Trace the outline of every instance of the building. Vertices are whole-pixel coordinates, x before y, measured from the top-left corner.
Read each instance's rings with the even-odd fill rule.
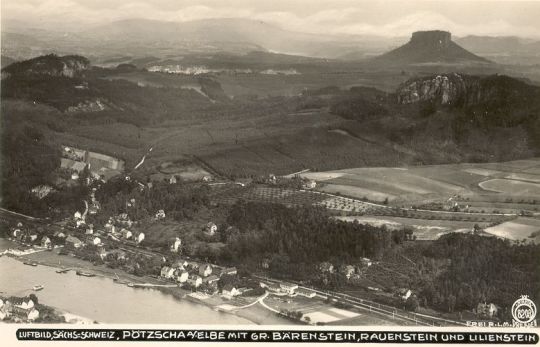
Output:
[[[96,246],[100,245],[102,243],[100,238],[96,236],[90,235],[89,235],[86,240],[86,243],[89,244]]]
[[[205,277],[209,276],[212,272],[212,268],[209,264],[205,264],[205,265],[199,267],[199,275],[203,277]]]
[[[309,298],[312,298],[316,296],[316,292],[313,291],[308,289],[302,288],[297,288],[295,292],[299,295]]]
[[[222,290],[222,295],[224,298],[231,299],[235,297],[236,296],[240,295],[240,293],[233,285],[229,284],[226,284]]]
[[[341,270],[341,273],[348,279],[352,278],[351,277],[355,272],[355,267],[351,265],[343,265],[340,270]]]
[[[159,209],[155,215],[155,219],[158,220],[164,219],[166,216],[166,215],[163,209]]]
[[[127,239],[131,239],[133,234],[130,230],[123,228],[120,232],[122,236],[122,238],[126,239],[127,241]]]
[[[210,176],[203,176],[202,181],[205,182],[210,182],[212,181],[212,177]]]
[[[373,263],[370,259],[366,258],[362,258],[361,257],[360,262],[363,267],[368,267],[372,265]]]
[[[218,228],[216,224],[212,222],[208,222],[205,228],[205,232],[209,235],[212,236],[217,232]]]
[[[307,180],[302,183],[302,187],[305,189],[312,189],[316,187],[316,181],[312,180]]]
[[[498,310],[496,305],[492,303],[489,304],[485,303],[478,303],[476,310],[477,315],[483,317],[491,318],[497,315]]]
[[[24,321],[33,321],[39,317],[39,311],[35,307],[33,300],[25,298],[23,299],[18,299],[10,303],[7,302],[3,305],[6,306],[6,311],[8,312],[7,316],[13,316],[18,318]]]
[[[88,224],[85,231],[85,234],[93,234],[94,230],[93,229],[93,224]]]
[[[139,244],[143,241],[145,237],[144,233],[140,232],[135,238],[136,243]]]
[[[118,249],[114,249],[109,251],[108,250],[108,255],[110,255],[116,259],[117,260],[121,261],[126,260],[127,256],[125,251]]]
[[[176,281],[179,283],[183,283],[187,282],[187,281],[189,277],[189,273],[186,271],[182,270],[177,274]]]
[[[397,292],[397,294],[401,299],[405,301],[412,295],[412,291],[410,289],[404,288],[400,288]]]
[[[198,288],[202,283],[202,279],[200,276],[196,275],[190,275],[188,278],[187,283],[196,288]]]
[[[167,279],[173,278],[175,270],[174,268],[168,266],[165,266],[161,269],[160,276]]]
[[[280,287],[282,291],[287,293],[290,295],[294,294],[295,290],[298,289],[298,285],[297,284],[289,283],[282,282],[281,284],[280,282]]]
[[[320,272],[325,273],[332,273],[334,272],[334,268],[333,264],[332,264],[328,262],[321,262],[318,267],[320,271]]]
[[[181,244],[182,243],[180,238],[176,237],[177,238],[173,239],[171,244],[170,247],[171,252],[177,253],[179,251]]]
[[[50,248],[52,247],[52,243],[49,237],[45,236],[43,236],[41,240],[41,246],[43,247]]]
[[[79,239],[73,236],[69,235],[66,239],[65,241],[65,245],[72,248],[79,248],[83,246],[83,242]]]
[[[214,284],[212,283],[217,283],[219,281],[219,277],[215,275],[211,275],[203,279],[203,283]]]
[[[270,260],[266,258],[261,261],[261,267],[264,269],[268,269],[270,266]]]
[[[35,187],[30,191],[39,199],[43,199],[45,197],[54,190],[51,186],[45,185],[39,185]]]

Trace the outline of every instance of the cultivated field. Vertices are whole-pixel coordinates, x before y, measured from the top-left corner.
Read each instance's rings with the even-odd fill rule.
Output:
[[[317,181],[319,191],[344,195],[360,199],[364,198],[380,203],[386,199],[394,206],[406,206],[434,202],[439,202],[451,207],[453,202],[457,202],[470,212],[503,213],[518,213],[523,210],[533,212],[538,210],[536,204],[540,199],[540,158],[501,163],[412,166],[396,168],[363,168],[339,170],[323,172],[308,172],[300,174],[300,176]]]
[[[523,241],[527,242],[540,243],[540,219],[532,218],[519,218],[485,229],[485,232],[489,233],[498,237],[509,239],[515,241]]]
[[[445,234],[452,232],[470,232],[473,228],[475,222],[457,221],[433,220],[411,218],[407,218],[387,216],[376,217],[370,216],[346,216],[344,217],[334,217],[337,219],[352,222],[357,221],[361,224],[367,224],[375,226],[385,226],[391,230],[395,229],[397,230],[405,227],[409,227],[413,229],[417,240],[434,240]],[[488,225],[488,223],[478,223],[480,227],[484,227]]]

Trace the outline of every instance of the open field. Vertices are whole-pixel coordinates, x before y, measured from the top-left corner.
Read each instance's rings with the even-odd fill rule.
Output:
[[[389,229],[401,229],[408,226],[414,230],[414,234],[418,240],[435,240],[445,234],[452,232],[470,232],[473,228],[475,222],[457,221],[433,220],[384,216],[378,217],[368,216],[348,216],[344,217],[334,217],[337,219],[352,222],[357,221],[361,224],[369,224],[375,226],[385,226]],[[484,227],[488,225],[488,223],[478,223],[480,227]]]
[[[482,189],[496,192],[500,193],[504,193],[514,195],[536,195],[540,196],[540,184],[515,180],[505,179],[490,179],[479,184]]]
[[[540,199],[540,174],[535,174],[534,170],[540,168],[540,158],[500,163],[474,164],[455,164],[401,167],[397,168],[385,167],[347,169],[322,172],[310,172],[300,173],[301,177],[314,180],[319,183],[317,190],[324,192],[379,202],[389,199],[390,205],[407,207],[416,204],[439,202],[449,209],[454,201],[470,212],[501,213],[516,214],[522,211],[538,211],[536,204]]]
[[[521,217],[514,220],[510,221],[485,229],[485,232],[503,238],[509,239],[515,241],[520,241],[525,240],[525,242],[532,242],[537,244],[540,243],[540,219],[530,218],[523,218]]]

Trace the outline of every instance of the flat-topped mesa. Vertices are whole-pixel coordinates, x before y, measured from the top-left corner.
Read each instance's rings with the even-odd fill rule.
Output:
[[[449,47],[451,42],[452,42],[451,37],[451,33],[446,31],[436,30],[431,31],[418,31],[413,33],[409,43],[415,45],[430,46],[434,47],[445,48]]]
[[[447,31],[437,30],[431,31],[419,31],[413,33],[410,40],[405,44],[380,56],[375,58],[376,62],[387,65],[401,65],[433,63],[439,64],[476,63],[489,63],[489,61],[470,52],[464,49],[452,41],[451,33]]]

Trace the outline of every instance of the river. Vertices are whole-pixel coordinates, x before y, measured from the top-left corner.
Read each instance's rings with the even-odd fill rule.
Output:
[[[250,321],[234,315],[218,312],[204,305],[194,303],[187,300],[177,300],[172,296],[153,289],[132,288],[117,284],[107,277],[84,277],[78,276],[72,271],[65,274],[57,274],[55,268],[44,266],[31,267],[7,256],[1,256],[0,261],[0,291],[5,295],[24,296],[35,292],[40,302],[67,312],[103,323],[122,323],[171,324],[226,324],[239,325],[254,324]],[[37,284],[42,284],[45,288],[37,293],[30,289]]]

